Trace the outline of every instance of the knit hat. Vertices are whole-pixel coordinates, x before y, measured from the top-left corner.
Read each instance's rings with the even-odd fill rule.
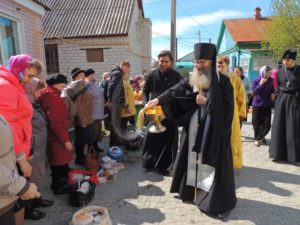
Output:
[[[90,68],[91,69],[87,69],[85,72],[85,76],[87,77],[93,74],[95,74],[95,71],[94,70]]]
[[[83,72],[85,75],[85,71],[81,69],[78,67],[74,68],[71,72],[71,75],[72,79],[76,79],[74,78],[79,74]]]
[[[67,84],[65,83],[69,82],[67,81],[67,77],[66,76],[61,74],[56,74],[58,75],[54,75],[48,78],[46,81],[47,84],[52,86],[53,85],[63,83]]]

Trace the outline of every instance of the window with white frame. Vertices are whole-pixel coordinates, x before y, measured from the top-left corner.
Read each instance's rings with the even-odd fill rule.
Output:
[[[17,21],[11,19],[1,14],[0,17],[0,64],[4,65],[8,65],[9,60],[10,56],[18,54],[20,54],[20,46],[18,26]]]

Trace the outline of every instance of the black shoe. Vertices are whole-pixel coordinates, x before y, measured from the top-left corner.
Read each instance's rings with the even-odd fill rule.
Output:
[[[267,143],[266,139],[264,138],[262,138],[261,141],[265,146]]]
[[[54,203],[54,201],[50,200],[48,200],[40,198],[35,198],[37,199],[33,199],[32,202],[32,206],[33,208],[42,207],[49,207],[53,205]]]
[[[64,185],[63,185],[59,187],[54,190],[54,195],[68,194],[70,190],[70,186],[66,184]]]
[[[47,214],[38,210],[32,209],[30,210],[25,210],[24,219],[37,220],[39,220],[45,217],[46,215]]]
[[[170,174],[171,173],[167,170],[162,170],[158,169],[158,173],[164,176],[169,176]]]

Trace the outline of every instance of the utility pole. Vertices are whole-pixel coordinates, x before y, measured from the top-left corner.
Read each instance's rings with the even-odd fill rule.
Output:
[[[197,33],[199,36],[199,43],[201,43],[201,37],[200,28],[199,31]]]
[[[170,49],[172,54],[175,60],[176,58],[177,60],[176,43],[176,0],[171,0],[171,38]]]
[[[176,49],[175,53],[176,51],[176,56],[174,56],[175,62],[177,62],[178,58],[178,39],[176,36],[176,48],[174,49]]]

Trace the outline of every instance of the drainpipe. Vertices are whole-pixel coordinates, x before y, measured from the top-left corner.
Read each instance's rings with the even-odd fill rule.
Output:
[[[237,52],[237,61],[236,65],[239,66],[240,66],[240,53],[241,51],[237,44],[235,44],[235,49]]]

